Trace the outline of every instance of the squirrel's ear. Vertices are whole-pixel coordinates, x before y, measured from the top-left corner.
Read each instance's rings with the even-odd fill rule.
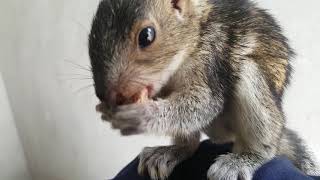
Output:
[[[183,18],[185,15],[193,13],[196,7],[200,0],[171,0],[172,7],[174,8],[179,18]]]

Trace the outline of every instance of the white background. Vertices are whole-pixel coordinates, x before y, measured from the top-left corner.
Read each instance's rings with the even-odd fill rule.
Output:
[[[90,29],[90,23],[98,4],[98,0],[12,0],[8,1],[0,0],[0,67],[8,95],[9,103],[7,99],[4,86],[0,85],[0,123],[1,127],[0,142],[0,179],[7,180],[29,180],[28,170],[34,180],[100,180],[113,177],[120,169],[138,154],[142,147],[166,143],[167,139],[143,136],[126,138],[120,137],[118,133],[110,130],[109,126],[102,123],[94,110],[97,100],[94,95],[93,87],[83,88],[93,83],[89,80],[80,80],[90,76],[90,72],[83,70],[73,65],[69,61],[85,66],[89,65],[89,59],[87,53],[87,36]],[[280,22],[298,54],[294,63],[295,71],[292,83],[285,96],[284,104],[290,127],[297,130],[308,143],[317,156],[320,157],[320,113],[319,109],[320,95],[320,59],[319,51],[320,43],[320,23],[319,0],[296,1],[288,0],[259,0],[260,6],[270,9]],[[17,137],[16,127],[21,141]],[[10,156],[14,157],[8,162]]]

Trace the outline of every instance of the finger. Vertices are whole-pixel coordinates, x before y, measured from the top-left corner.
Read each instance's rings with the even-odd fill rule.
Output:
[[[124,111],[115,113],[114,118],[117,119],[127,119],[134,118],[139,116],[139,112],[135,110],[132,110],[128,111]]]
[[[125,111],[137,109],[142,105],[136,104],[128,104],[130,105],[126,105],[118,106],[116,110],[119,111]]]
[[[130,123],[124,122],[120,123],[122,122],[118,122],[118,120],[114,120],[116,121],[112,121],[111,124],[112,129],[120,130],[120,131],[124,129],[130,128],[134,128],[133,127]]]
[[[134,127],[130,128],[124,129],[120,131],[122,133],[120,134],[124,136],[128,136],[142,134],[143,132],[137,128],[132,128]]]
[[[101,117],[102,120],[109,122],[113,121],[113,117],[112,119],[109,115],[103,114]]]
[[[112,122],[112,127],[116,129],[120,129],[121,130],[129,128],[138,128],[136,127],[140,126],[141,123],[136,119],[117,119],[113,121]]]
[[[96,111],[98,112],[102,112],[103,110],[103,105],[104,107],[103,103],[99,103],[101,104],[96,105]]]

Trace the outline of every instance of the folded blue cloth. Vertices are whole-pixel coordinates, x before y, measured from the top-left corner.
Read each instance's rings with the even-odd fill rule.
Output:
[[[213,144],[209,141],[205,141],[201,143],[199,148],[192,158],[185,161],[176,167],[174,171],[169,178],[169,180],[207,180],[206,173],[207,175],[207,171],[214,162],[214,159],[220,155],[230,152],[232,144],[221,145],[217,145]],[[314,179],[316,180],[320,180],[320,177],[315,177],[307,176],[300,172],[289,160],[284,157],[278,157],[267,163],[257,170],[254,176],[253,180],[310,180]],[[139,162],[138,156],[137,158],[124,168],[113,180],[150,180],[148,176],[144,177],[137,174],[137,169]]]

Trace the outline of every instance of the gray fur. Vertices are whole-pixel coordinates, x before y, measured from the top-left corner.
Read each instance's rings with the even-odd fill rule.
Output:
[[[249,0],[181,0],[177,1],[167,0],[103,0],[93,24],[89,49],[95,82],[97,95],[102,102],[99,109],[103,114],[103,118],[111,123],[114,129],[118,129],[124,135],[149,133],[172,136],[174,141],[172,146],[166,147],[147,148],[140,154],[139,173],[148,172],[153,179],[166,179],[172,171],[173,167],[193,154],[199,143],[198,133],[205,132],[215,143],[234,142],[233,152],[218,158],[208,172],[208,179],[223,180],[251,179],[254,171],[267,161],[278,155],[286,155],[304,173],[315,175],[319,172],[312,157],[296,134],[286,128],[286,122],[282,107],[282,96],[290,78],[291,67],[290,60],[294,54],[280,28],[272,16]],[[136,49],[135,41],[136,31],[141,29],[140,24],[151,23],[159,32],[153,46],[145,50]],[[150,84],[154,88],[147,101],[142,103],[118,105],[114,103],[114,93],[124,94],[128,98]]]

